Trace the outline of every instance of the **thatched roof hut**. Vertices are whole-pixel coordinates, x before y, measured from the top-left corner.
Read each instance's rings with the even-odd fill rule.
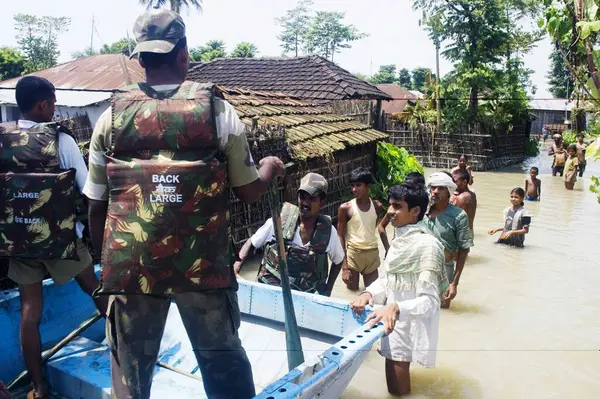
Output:
[[[376,130],[351,118],[333,114],[325,107],[281,93],[251,91],[247,90],[218,87],[225,99],[234,106],[240,118],[248,127],[247,134],[255,162],[268,155],[279,156],[284,162],[293,164],[286,171],[286,176],[280,188],[282,201],[295,201],[300,179],[310,171],[322,174],[329,182],[328,200],[322,212],[335,218],[341,201],[349,196],[349,173],[358,166],[374,167],[376,154],[376,141],[388,140],[388,134]],[[265,199],[249,206],[241,203],[232,196],[230,209],[233,235],[236,246],[240,245],[270,217],[269,202]]]

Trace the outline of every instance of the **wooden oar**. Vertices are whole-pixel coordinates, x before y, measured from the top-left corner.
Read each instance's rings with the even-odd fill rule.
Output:
[[[78,336],[92,325],[103,317],[97,310],[78,327],[65,337],[53,347],[42,356],[42,364],[46,363],[50,358],[67,345],[75,338]],[[24,370],[12,381],[8,384],[7,388],[10,390],[16,388],[20,384],[26,379],[28,375],[28,371]]]
[[[285,330],[288,364],[288,369],[291,370],[303,363],[304,359],[301,341],[295,314],[286,260],[286,253],[280,214],[280,205],[276,182],[269,187],[269,198],[271,209],[272,218],[276,239],[278,243],[279,270],[281,283],[285,317]]]

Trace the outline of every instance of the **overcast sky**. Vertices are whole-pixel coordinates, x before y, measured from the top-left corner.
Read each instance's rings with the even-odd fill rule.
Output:
[[[418,26],[419,14],[411,9],[410,0],[315,0],[314,9],[346,12],[345,22],[353,24],[361,31],[369,34],[368,38],[353,43],[353,47],[342,51],[335,59],[338,64],[353,73],[359,72],[368,75],[376,72],[381,64],[392,64],[410,69],[421,66],[435,69],[435,51],[425,32]],[[71,53],[85,49],[90,46],[92,14],[97,24],[93,40],[95,50],[107,43],[111,43],[131,32],[135,18],[145,9],[135,0],[104,0],[100,1],[82,0],[26,0],[16,1],[4,0],[0,17],[0,46],[16,46],[13,15],[19,13],[70,17],[72,21],[69,31],[60,37],[59,46],[61,52],[60,61],[71,60]],[[297,0],[204,0],[203,11],[199,13],[195,11],[183,12],[190,47],[200,45],[211,39],[219,39],[225,42],[229,52],[239,41],[249,41],[257,45],[261,56],[278,56],[282,53],[276,36],[280,30],[273,20],[295,6]],[[527,66],[535,71],[532,80],[538,89],[535,98],[550,98],[545,76],[549,68],[548,57],[551,51],[551,43],[546,39],[524,59]],[[451,69],[451,64],[442,58],[440,67],[442,75]]]

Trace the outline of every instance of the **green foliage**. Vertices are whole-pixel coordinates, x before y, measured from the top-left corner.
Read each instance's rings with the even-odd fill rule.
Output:
[[[193,61],[197,61],[208,62],[213,60],[217,58],[224,58],[228,56],[225,49],[225,43],[220,40],[209,40],[204,46],[200,46],[196,48],[190,49],[190,55]]]
[[[551,62],[551,68],[546,77],[547,77],[550,91],[555,98],[568,98],[574,87],[574,81],[567,67],[563,58],[558,51],[554,50],[549,58]]]
[[[401,68],[399,72],[398,77],[398,84],[402,87],[411,90],[413,86],[412,85],[411,74],[409,70],[405,68]]]
[[[26,59],[24,57],[18,50],[8,47],[0,47],[0,81],[20,76],[24,71]]]
[[[334,55],[343,49],[352,47],[350,42],[358,40],[366,37],[369,35],[360,32],[354,25],[346,25],[342,22],[346,14],[341,12],[317,11],[315,15],[311,20],[305,38],[304,47],[308,53],[320,55],[327,59],[334,60]]]
[[[418,91],[425,92],[426,88],[426,81],[431,78],[432,73],[431,69],[427,68],[419,67],[412,70],[412,85],[411,85],[413,89]]]
[[[572,130],[567,130],[562,133],[562,137],[563,141],[566,145],[568,145],[576,143],[577,139],[576,138],[576,132]]]
[[[94,55],[98,54],[97,52],[92,49],[93,48],[88,47],[83,51],[78,51],[71,54],[71,58],[74,59],[78,59],[83,58]]]
[[[104,44],[100,51],[100,54],[123,54],[129,56],[131,51],[133,51],[136,45],[136,41],[134,39],[126,38],[122,38],[117,41],[109,45]]]
[[[587,160],[591,159],[595,161],[600,161],[600,137],[597,137],[595,141],[587,147],[585,156]],[[598,203],[600,204],[600,179],[595,176],[591,176],[592,183],[589,188],[592,192],[596,194],[598,199]]]
[[[55,17],[47,16],[39,17],[34,15],[20,14],[16,14],[14,18],[17,35],[17,41],[26,58],[23,73],[29,73],[55,66],[60,53],[58,49],[58,35],[68,31],[72,19],[65,17]]]
[[[251,58],[255,57],[258,52],[257,48],[254,44],[247,42],[241,42],[236,46],[230,55],[230,57],[245,58]]]
[[[529,51],[541,37],[537,28],[525,30],[526,21],[538,15],[542,5],[540,0],[468,0],[445,1],[431,0],[413,0],[413,7],[423,12],[424,16],[423,22],[434,44],[445,45],[441,55],[454,64],[454,69],[445,80],[441,87],[446,92],[441,95],[446,99],[444,105],[444,116],[452,122],[463,126],[472,122],[490,122],[492,126],[498,125],[513,117],[524,114],[527,110],[526,91],[529,81],[530,71],[522,67],[520,57]],[[480,103],[481,98],[488,99],[484,103]]]
[[[276,37],[283,43],[281,43],[284,53],[293,52],[295,56],[298,56],[307,35],[310,21],[310,7],[314,2],[311,0],[300,0],[297,4],[295,8],[287,11],[285,16],[276,19],[277,24],[282,28],[282,32]]]
[[[285,54],[292,51],[295,56],[299,55],[301,50],[310,54],[317,54],[333,61],[334,55],[343,49],[351,47],[351,42],[368,36],[362,33],[353,25],[347,25],[342,22],[346,14],[342,12],[316,11],[313,15],[310,6],[314,4],[312,0],[300,0],[294,9],[287,11],[285,16],[275,19],[282,30],[278,36]]]
[[[377,142],[377,149],[376,174],[376,184],[371,185],[371,196],[387,205],[389,187],[402,183],[407,175],[412,172],[424,173],[424,169],[417,159],[404,148],[399,148],[389,143]]]
[[[390,84],[396,82],[396,66],[392,64],[388,65],[381,65],[378,72],[371,77],[368,81],[374,84]]]
[[[192,7],[199,11],[203,10],[202,9],[202,0],[139,0],[139,4],[146,5],[147,9],[149,9],[156,7],[162,7],[168,5],[171,10],[180,13],[182,9],[186,8],[190,9]]]
[[[527,141],[525,147],[525,152],[527,156],[532,157],[536,157],[540,152],[540,146],[538,141],[536,138],[530,137]]]

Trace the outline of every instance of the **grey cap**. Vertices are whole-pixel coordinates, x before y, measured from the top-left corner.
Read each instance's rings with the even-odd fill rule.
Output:
[[[133,30],[137,44],[130,57],[141,52],[145,52],[165,54],[171,52],[180,39],[185,38],[185,25],[180,15],[170,10],[155,8],[145,12],[136,19]]]
[[[328,183],[326,179],[322,175],[315,173],[309,173],[301,179],[301,182],[298,191],[305,191],[314,198],[322,193],[327,195],[328,187]]]

